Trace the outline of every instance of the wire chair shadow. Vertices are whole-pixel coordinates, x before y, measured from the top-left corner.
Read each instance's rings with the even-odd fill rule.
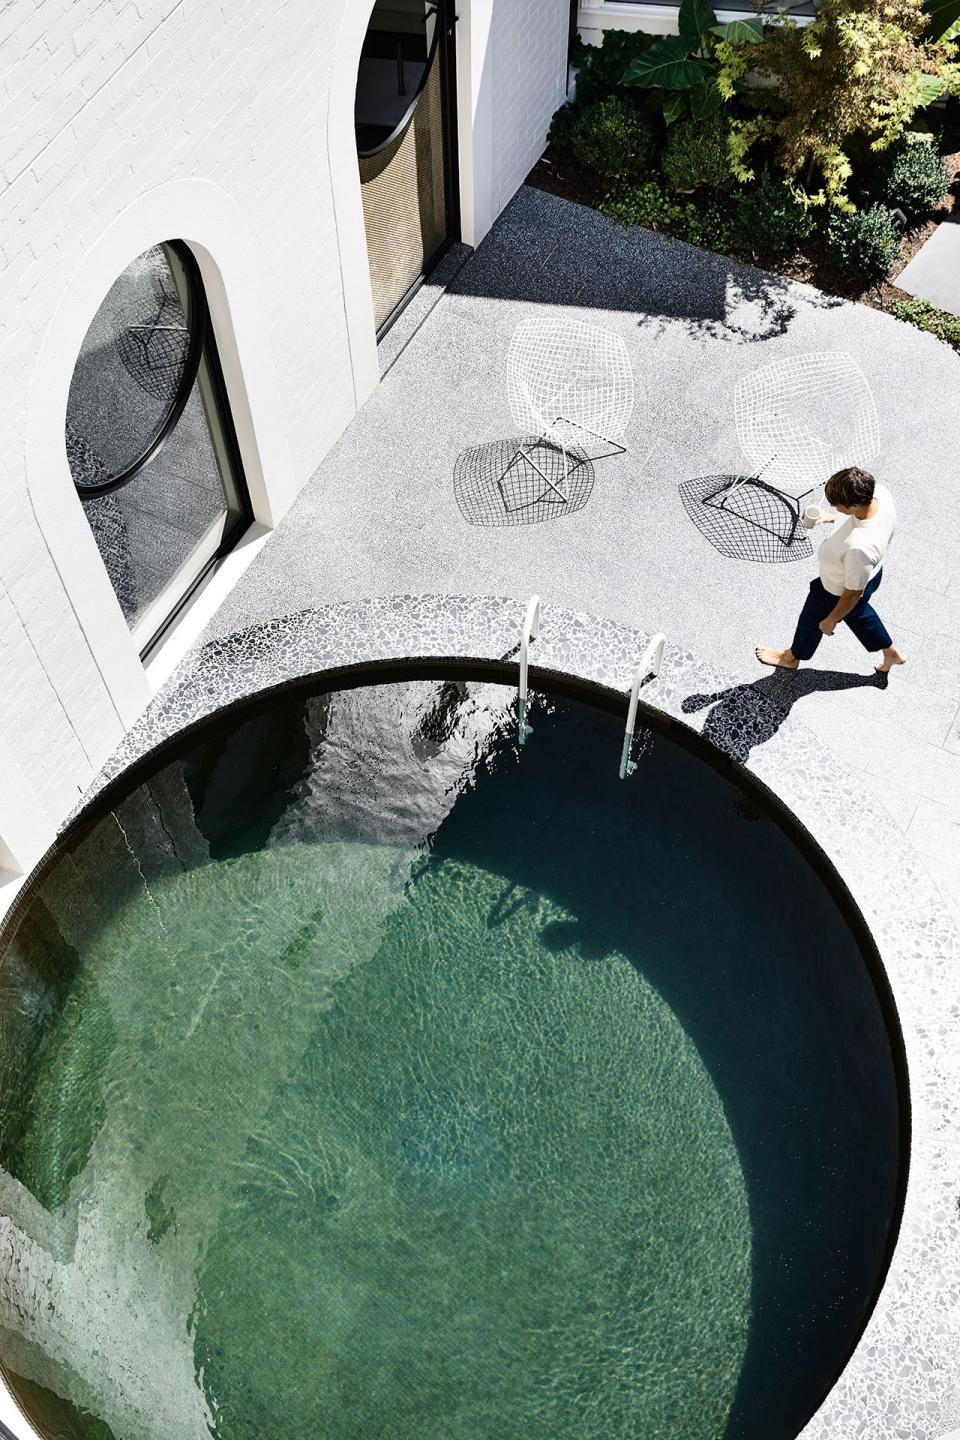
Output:
[[[712,474],[683,481],[678,488],[687,515],[710,545],[721,554],[729,558],[767,564],[809,559],[813,553],[811,542],[804,531],[793,527],[792,518],[779,496],[758,485],[742,483],[742,476]]]
[[[457,458],[454,471],[454,498],[466,523],[487,528],[500,528],[537,524],[574,513],[587,505],[595,484],[594,463],[585,451],[567,448],[544,437],[530,435],[493,441],[464,450]],[[565,495],[558,492],[561,483],[566,487]]]

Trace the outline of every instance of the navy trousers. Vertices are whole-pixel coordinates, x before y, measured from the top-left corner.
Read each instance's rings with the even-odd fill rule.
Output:
[[[808,660],[813,656],[823,636],[818,623],[827,617],[835,607],[838,597],[827,591],[818,577],[811,582],[808,596],[801,612],[791,646],[792,653],[800,660]],[[882,568],[870,581],[856,606],[844,617],[844,621],[867,651],[876,652],[892,645],[892,640],[882,621],[870,603],[870,599],[881,583]]]

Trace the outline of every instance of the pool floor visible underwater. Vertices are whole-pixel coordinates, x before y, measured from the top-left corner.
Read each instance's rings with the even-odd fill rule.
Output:
[[[82,1440],[259,1440],[268,1435],[434,1440],[792,1440],[848,1356],[872,1300],[895,1220],[899,1158],[897,1083],[884,1017],[854,933],[811,864],[760,803],[688,750],[655,736],[628,784],[616,778],[622,720],[573,699],[541,699],[525,750],[514,745],[513,691],[492,684],[419,680],[334,693],[295,691],[264,711],[213,723],[77,838],[36,885],[2,956],[0,1360],[23,1405],[47,1435]]]

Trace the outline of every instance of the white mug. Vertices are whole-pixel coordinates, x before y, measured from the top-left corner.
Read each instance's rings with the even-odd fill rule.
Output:
[[[805,508],[802,517],[802,522],[805,529],[812,529],[821,522],[824,513],[818,505],[812,505]]]

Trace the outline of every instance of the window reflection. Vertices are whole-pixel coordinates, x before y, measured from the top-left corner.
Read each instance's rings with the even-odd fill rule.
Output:
[[[250,515],[226,408],[198,270],[190,252],[178,241],[154,246],[131,263],[112,286],[86,334],[70,385],[65,435],[71,473],[117,598],[134,635],[143,650],[168,620],[215,557],[236,541]]]

